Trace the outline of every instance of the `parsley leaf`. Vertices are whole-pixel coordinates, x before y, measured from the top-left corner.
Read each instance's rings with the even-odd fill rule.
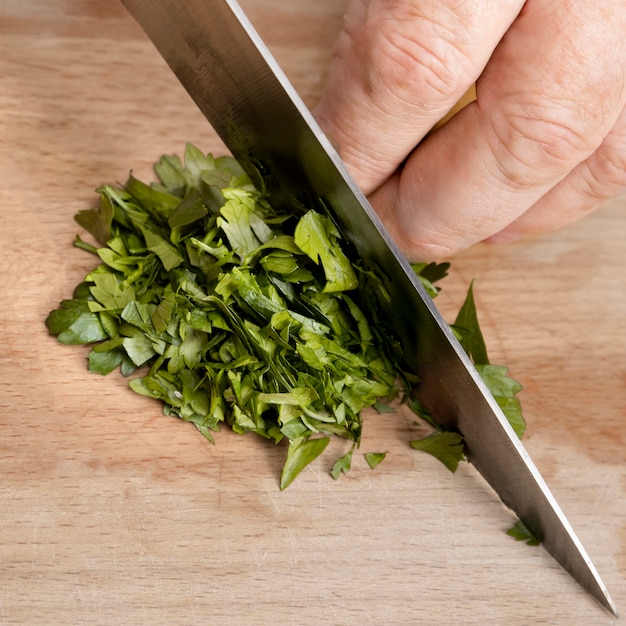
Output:
[[[388,452],[377,453],[373,452],[371,453],[367,453],[364,455],[366,461],[371,469],[375,469],[385,458]]]
[[[354,270],[351,263],[342,250],[338,242],[340,238],[339,232],[329,218],[310,210],[300,219],[294,233],[295,243],[316,263],[321,262],[323,267],[327,282],[322,291],[327,292],[347,291],[356,288],[358,283]]]
[[[475,363],[482,364],[490,364],[485,343],[480,327],[477,316],[473,290],[473,281],[470,285],[466,298],[454,322],[453,327],[457,332],[460,341],[465,350]]]
[[[303,468],[317,458],[325,449],[330,441],[330,437],[323,437],[308,439],[298,438],[293,440],[290,444],[288,449],[287,458],[281,474],[280,485],[280,489],[283,490],[287,488]]]
[[[515,397],[522,389],[522,385],[508,375],[508,368],[491,364],[488,357],[484,338],[478,320],[474,298],[472,281],[465,300],[452,327],[457,334],[462,345],[475,364],[476,369],[479,373],[517,435],[521,438],[525,434],[526,426],[519,400]]]
[[[441,461],[450,471],[455,472],[459,465],[460,461],[466,460],[463,450],[463,437],[459,433],[448,431],[437,431],[422,439],[410,441],[410,444],[412,448],[426,452]]]
[[[489,364],[484,365],[478,364],[476,368],[519,438],[522,438],[526,429],[526,423],[522,414],[521,404],[515,396],[522,388],[521,384],[507,375],[509,369],[504,366],[491,365]]]
[[[518,541],[522,541],[526,542],[529,546],[537,546],[541,544],[541,540],[536,537],[526,526],[522,521],[518,520],[513,527],[507,530],[506,533],[513,538]]]
[[[333,479],[337,480],[342,473],[347,474],[350,469],[353,455],[354,447],[353,447],[344,455],[337,460],[334,464],[331,473]]]
[[[92,235],[97,241],[103,244],[109,239],[110,235],[114,211],[112,202],[106,195],[101,195],[99,207],[80,211],[75,217],[76,222]]]
[[[90,311],[86,302],[74,300],[61,302],[60,308],[50,313],[46,321],[49,332],[57,337],[61,343],[73,345],[94,343],[108,338],[98,315]]]

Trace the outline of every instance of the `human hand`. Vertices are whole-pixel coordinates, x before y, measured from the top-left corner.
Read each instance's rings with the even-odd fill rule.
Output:
[[[412,260],[442,259],[481,240],[497,242],[557,229],[580,218],[626,187],[626,3],[561,0],[350,0],[326,85],[315,114],[356,181],[368,197],[398,244]],[[429,132],[475,82],[477,98],[437,130]]]

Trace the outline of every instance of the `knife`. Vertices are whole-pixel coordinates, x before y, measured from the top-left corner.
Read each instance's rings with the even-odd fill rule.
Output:
[[[321,202],[362,258],[383,270],[385,286],[396,306],[387,313],[394,330],[402,342],[406,364],[420,377],[418,392],[421,401],[438,422],[463,434],[466,456],[500,497],[562,566],[610,612],[617,616],[617,610],[593,563],[521,442],[405,258],[386,231],[367,200],[350,177],[342,161],[235,0],[121,0],[132,16],[136,19],[222,140],[254,181],[263,183],[276,206],[297,200],[307,207]]]

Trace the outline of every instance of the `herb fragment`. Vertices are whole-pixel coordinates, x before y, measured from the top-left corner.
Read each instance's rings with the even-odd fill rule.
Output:
[[[348,291],[357,287],[358,283],[352,265],[343,252],[339,244],[340,235],[337,229],[331,221],[325,218],[320,214],[309,210],[298,223],[294,233],[294,240],[297,246],[313,260],[322,264],[327,282],[322,291],[327,292]]]
[[[522,390],[522,385],[508,376],[508,368],[491,364],[488,356],[484,338],[478,321],[472,282],[465,300],[452,327],[457,334],[461,344],[472,360],[476,368],[508,420],[518,437],[522,438],[525,432],[526,424],[522,414],[521,404],[515,396]]]
[[[364,455],[366,461],[371,469],[375,469],[385,458],[388,452],[377,453],[373,452],[371,453],[367,453]]]
[[[466,298],[459,312],[453,325],[459,339],[465,350],[475,364],[489,364],[489,360],[485,343],[478,321],[476,308],[473,291],[473,281],[470,285]]]
[[[341,457],[335,462],[332,470],[331,475],[336,481],[342,473],[347,474],[350,469],[353,455],[354,447],[352,447],[348,453]]]
[[[325,449],[330,441],[330,437],[310,438],[298,437],[290,442],[285,463],[281,474],[280,485],[281,491],[289,486],[302,469],[318,457]]]
[[[461,461],[466,459],[463,451],[463,438],[461,434],[455,432],[445,431],[437,431],[422,439],[410,441],[410,444],[412,448],[426,452],[441,461],[453,474]]]
[[[528,529],[522,521],[518,520],[513,527],[506,531],[506,534],[512,537],[516,540],[525,542],[531,546],[536,546],[540,545],[541,541]]]

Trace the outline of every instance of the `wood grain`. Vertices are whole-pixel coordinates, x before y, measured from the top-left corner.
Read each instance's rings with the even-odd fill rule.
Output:
[[[163,153],[181,153],[187,140],[219,154],[225,150],[152,47],[118,3],[104,0],[32,0],[0,4],[0,267],[2,271],[0,339],[0,624],[611,624],[615,623],[543,550],[516,543],[504,534],[514,518],[469,465],[455,475],[406,444],[417,432],[409,415],[368,416],[361,452],[389,450],[388,458],[373,472],[358,454],[351,473],[335,482],[327,475],[333,460],[345,449],[340,441],[282,494],[276,483],[285,449],[223,431],[212,447],[191,427],[161,415],[157,404],[135,396],[120,376],[98,377],[87,374],[84,349],[64,347],[48,336],[42,320],[94,264],[92,258],[71,246],[77,228],[72,215],[96,202],[93,190],[101,183],[123,181],[131,168],[140,177],[151,178],[151,164]],[[439,304],[450,319],[473,278],[493,362],[507,364],[526,389],[521,393],[529,426],[527,447],[586,546],[620,608],[626,611],[626,364],[626,220],[623,199],[614,201],[585,221],[559,233],[504,247],[478,246],[456,257]],[[307,103],[313,105],[320,90],[345,3],[334,0],[248,0],[242,4]]]

